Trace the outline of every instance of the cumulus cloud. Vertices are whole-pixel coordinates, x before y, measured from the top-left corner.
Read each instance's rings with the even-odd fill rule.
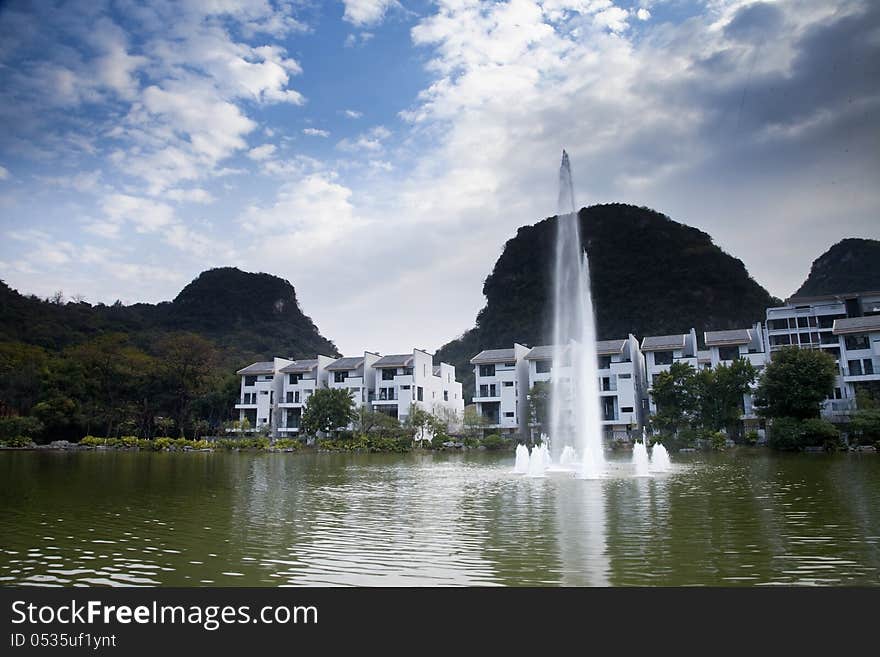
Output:
[[[383,20],[388,10],[393,7],[400,6],[396,0],[343,0],[345,7],[343,17],[344,20],[356,26],[360,27],[378,24]]]
[[[353,119],[357,119],[363,116],[362,112],[350,109],[344,110],[344,115],[348,118]]]
[[[323,138],[329,137],[330,132],[326,130],[313,128],[305,128],[301,131],[306,135],[311,136],[325,137]]]
[[[368,131],[359,135],[353,139],[344,138],[337,143],[337,149],[348,152],[366,151],[375,153],[384,150],[384,140],[391,136],[391,132],[383,126],[376,126]]]
[[[248,151],[247,156],[254,161],[262,161],[271,157],[276,150],[276,146],[272,144],[264,144]]]

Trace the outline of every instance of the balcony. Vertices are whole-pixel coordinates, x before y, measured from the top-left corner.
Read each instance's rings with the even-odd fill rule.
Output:
[[[823,417],[834,419],[845,419],[854,413],[857,409],[855,400],[849,399],[843,399],[841,400],[826,400],[822,405],[821,413]]]

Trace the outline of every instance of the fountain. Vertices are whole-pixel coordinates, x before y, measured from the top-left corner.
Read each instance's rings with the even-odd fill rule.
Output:
[[[569,467],[576,463],[577,455],[574,449],[569,445],[564,445],[559,461],[560,466],[565,467]]]
[[[633,447],[632,461],[634,468],[636,477],[650,477],[650,463],[647,448],[644,442],[636,442]]]
[[[530,456],[528,447],[523,444],[519,444],[516,449],[516,458],[514,470],[514,474],[527,474],[529,471]]]
[[[651,454],[651,463],[650,467],[653,472],[668,472],[671,468],[671,464],[668,452],[663,444],[658,442],[653,446]]]
[[[551,380],[551,399],[550,432],[554,455],[559,461],[567,446],[581,455],[582,461],[578,476],[589,478],[602,476],[605,470],[600,413],[595,324],[587,257],[582,248],[569,159],[567,152],[563,151],[559,177],[560,182],[558,204],[554,286],[553,360],[554,374]]]
[[[542,443],[533,447],[531,451],[527,476],[531,478],[543,478],[550,460],[549,452],[545,444]]]

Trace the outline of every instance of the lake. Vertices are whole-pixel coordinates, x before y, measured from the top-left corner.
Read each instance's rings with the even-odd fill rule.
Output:
[[[619,478],[588,482],[560,476],[529,480],[512,474],[514,454],[471,451],[465,453],[355,454],[164,453],[109,451],[0,451],[0,585],[117,585],[208,586],[351,585],[566,585],[880,585],[880,454],[780,455],[745,449],[728,453],[672,455],[675,471],[649,479]],[[625,468],[626,456],[621,454],[615,466]]]

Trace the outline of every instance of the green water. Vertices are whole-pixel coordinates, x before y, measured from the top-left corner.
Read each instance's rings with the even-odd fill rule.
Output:
[[[880,455],[776,455],[746,450],[730,454],[673,456],[676,471],[649,479],[630,478],[624,456],[612,464],[620,476],[602,481],[582,481],[566,477],[527,479],[512,475],[513,455],[492,453],[377,455],[0,451],[0,585],[468,585],[880,585]]]

